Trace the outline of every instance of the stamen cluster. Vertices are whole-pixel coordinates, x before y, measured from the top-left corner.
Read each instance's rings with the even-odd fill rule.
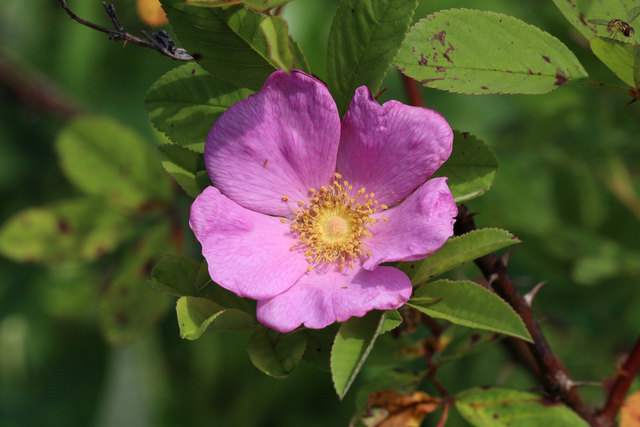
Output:
[[[378,221],[370,216],[381,209],[387,209],[386,205],[379,205],[374,193],[366,194],[365,188],[360,189],[355,198],[350,196],[353,187],[346,181],[338,182],[343,177],[336,172],[336,180],[328,187],[323,186],[318,190],[311,188],[308,203],[297,202],[301,208],[293,211],[296,216],[291,226],[292,230],[299,234],[298,240],[305,248],[305,255],[310,264],[339,262],[341,272],[346,262],[352,269],[354,259],[361,256],[370,256],[371,252],[367,251],[363,239],[372,235],[368,229]],[[312,271],[314,267],[310,266],[307,270]],[[293,245],[291,251],[297,248]]]

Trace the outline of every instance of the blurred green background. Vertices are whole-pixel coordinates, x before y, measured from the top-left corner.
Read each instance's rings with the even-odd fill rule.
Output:
[[[492,190],[469,204],[478,226],[508,229],[523,241],[510,259],[509,270],[524,293],[542,280],[548,280],[533,305],[552,346],[577,380],[601,381],[613,375],[619,358],[631,348],[640,331],[640,296],[637,278],[640,274],[640,200],[638,196],[640,173],[640,102],[628,105],[629,97],[597,88],[565,87],[546,95],[461,95],[423,89],[426,106],[442,113],[454,128],[477,135],[494,149],[501,163],[501,172]],[[0,426],[315,426],[348,425],[358,384],[341,403],[333,391],[330,376],[303,363],[288,379],[271,379],[254,368],[243,348],[249,335],[209,334],[193,342],[181,339],[171,306],[156,326],[131,343],[112,346],[104,339],[99,322],[98,300],[110,263],[100,260],[90,266],[76,265],[53,268],[22,264],[0,256]],[[142,102],[147,89],[162,75],[179,64],[150,50],[108,41],[107,36],[72,22],[55,0],[0,0],[0,224],[25,208],[74,197],[80,193],[62,175],[53,146],[57,133],[67,121],[69,115],[26,103],[15,90],[46,75],[49,87],[59,88],[55,98],[77,110],[107,115],[138,131],[153,145],[159,140],[148,119]],[[486,0],[481,8],[515,16],[556,36],[573,50],[593,79],[620,85],[615,76],[590,53],[587,42],[564,18],[553,3]],[[441,369],[441,381],[452,394],[472,386],[496,384],[526,389],[537,385],[520,366],[512,363],[500,344]],[[283,11],[313,70],[321,79],[326,76],[326,39],[338,1],[294,0]],[[69,7],[86,19],[110,27],[100,1],[69,0]],[[139,21],[133,0],[113,1],[121,23],[132,35],[147,27]],[[421,1],[415,20],[437,10],[456,7],[478,8],[477,1]],[[176,190],[189,257],[199,258],[198,247],[186,225],[190,198]],[[398,70],[390,69],[382,86],[390,87],[379,100],[397,99],[408,102]],[[602,404],[602,389],[584,389],[587,400],[596,406]],[[360,384],[381,368],[367,364],[359,380]],[[458,274],[474,280],[479,273],[468,265]],[[424,425],[437,425],[439,415],[428,416]],[[450,425],[465,425],[452,413]],[[24,78],[20,83],[11,78],[11,71]]]

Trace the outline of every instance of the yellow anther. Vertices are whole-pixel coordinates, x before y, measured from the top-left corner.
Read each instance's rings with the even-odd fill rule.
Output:
[[[282,223],[286,223],[286,219],[284,218],[280,218],[280,220]]]
[[[337,179],[341,179],[342,177],[342,175],[336,172],[335,175],[335,176]]]
[[[288,201],[289,199],[289,197],[285,196],[283,196],[282,199],[284,201]]]

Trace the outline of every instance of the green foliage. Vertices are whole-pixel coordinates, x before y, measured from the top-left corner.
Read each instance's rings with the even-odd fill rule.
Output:
[[[463,235],[450,238],[436,253],[421,261],[399,263],[398,267],[410,277],[414,285],[419,284],[454,268],[485,255],[520,242],[517,238],[507,231],[498,229],[479,229]]]
[[[186,4],[194,6],[207,7],[222,7],[231,5],[241,3],[257,11],[264,11],[272,9],[287,3],[292,0],[186,0]]]
[[[379,86],[409,27],[410,22],[417,4],[417,0],[386,0],[373,2],[365,0],[343,0],[338,8],[330,31],[327,56],[327,85],[336,102],[341,116],[347,111],[350,102],[357,87],[365,85],[374,93],[378,90]]]
[[[341,325],[333,345],[331,353],[331,370],[334,386],[339,397],[343,399],[361,369],[385,323],[385,312],[375,310],[368,313],[361,318],[355,317],[350,318]]]
[[[302,357],[307,362],[317,368],[327,372],[331,372],[330,360],[331,356],[331,349],[340,325],[339,323],[335,323],[325,328],[319,330],[307,329],[302,330],[301,333],[305,336],[307,343],[305,351]]]
[[[263,372],[271,376],[279,378],[288,376],[296,367],[305,350],[306,345],[306,341],[304,337],[301,333],[297,332],[286,334],[282,334],[263,328],[259,328],[251,336],[247,344],[247,350],[254,365]]]
[[[571,24],[588,39],[601,36],[611,36],[607,29],[607,25],[596,25],[587,21],[595,19],[609,21],[612,19],[619,19],[625,21],[632,21],[627,17],[629,11],[635,6],[640,5],[639,0],[633,0],[625,1],[617,0],[598,2],[587,0],[553,0],[556,5]],[[640,34],[636,31],[634,37],[630,38],[624,37],[625,41],[636,44],[640,43]]]
[[[154,267],[149,281],[149,285],[157,289],[179,297],[184,296],[196,296],[198,292],[196,285],[196,281],[200,269],[201,263],[190,258],[169,256],[164,259]]]
[[[170,186],[157,162],[148,161],[154,157],[152,149],[138,134],[109,118],[97,117],[80,117],[73,121],[61,131],[56,142],[56,147],[63,170],[70,181],[87,194],[104,197],[114,206],[126,210],[136,210],[156,203],[169,201],[172,195]]]
[[[200,153],[204,153],[204,144],[211,128],[219,116],[227,110],[230,106],[252,94],[251,90],[238,87],[208,73],[197,64],[189,63],[176,68],[168,72],[157,81],[149,90],[145,98],[144,102],[150,118],[156,128],[164,133],[176,144]],[[173,162],[184,168],[183,161]]]
[[[136,241],[129,246],[123,255],[122,264],[114,277],[108,281],[100,293],[99,307],[100,322],[104,333],[108,341],[115,344],[119,344],[133,341],[149,331],[166,312],[170,305],[170,299],[166,294],[155,291],[146,285],[147,279],[153,267],[163,254],[175,251],[170,234],[170,224],[163,222],[149,229]]]
[[[435,318],[445,319],[453,323],[469,327],[497,332],[516,337],[528,341],[532,340],[522,320],[510,306],[493,292],[472,282],[462,281],[438,280],[427,284],[415,290],[407,305]]]
[[[276,16],[267,16],[261,24],[261,28],[267,40],[269,47],[269,55],[271,60],[281,69],[289,73],[294,66],[294,59],[290,44],[289,34],[287,22],[283,18]]]
[[[184,296],[178,300],[176,308],[179,327],[182,338],[194,340],[200,337],[205,331],[214,332],[241,331],[247,330],[253,326],[253,318],[248,314],[236,309],[227,309],[215,303],[208,299],[188,296]]]
[[[473,425],[478,427],[501,426],[505,425],[516,426],[525,426],[542,425],[550,427],[584,427],[589,425],[574,412],[562,403],[553,401],[546,397],[537,394],[503,388],[494,387],[490,388],[476,388],[465,391],[456,396],[455,405],[462,416]]]
[[[541,30],[518,19],[497,13],[463,9],[453,9],[438,12],[418,22],[409,32],[393,64],[406,75],[420,81],[426,86],[456,92],[471,94],[506,93],[519,93],[532,94],[549,92],[570,81],[587,77],[587,73],[572,52],[556,38]]]
[[[133,224],[130,218],[106,204],[101,200],[92,198],[83,198],[52,203],[51,205],[23,210],[4,223],[0,229],[0,253],[18,262],[33,262],[54,266],[70,262],[85,262],[94,260],[112,251],[126,239],[133,230]]]
[[[596,37],[590,40],[590,45],[593,53],[623,81],[631,87],[640,88],[640,80],[638,77],[640,74],[640,47],[608,38],[600,37]]]
[[[498,160],[493,151],[481,140],[476,137],[465,132],[454,131],[453,149],[449,159],[435,172],[434,177],[448,177],[447,183],[457,203],[465,202],[481,195],[489,189],[495,180],[499,169]]]
[[[209,178],[205,167],[203,154],[177,144],[168,143],[158,145],[158,150],[162,164],[165,169],[176,181],[188,195],[194,198],[198,196],[210,183],[210,179],[205,180],[199,179],[203,176]]]

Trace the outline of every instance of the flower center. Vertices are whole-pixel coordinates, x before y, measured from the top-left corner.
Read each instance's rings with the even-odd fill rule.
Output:
[[[377,204],[374,193],[366,194],[364,188],[358,191],[355,198],[349,195],[353,188],[347,181],[339,182],[342,177],[336,173],[336,180],[328,187],[323,186],[319,190],[310,189],[311,195],[306,203],[301,201],[297,204],[302,208],[292,211],[296,216],[290,228],[299,235],[298,241],[300,245],[292,246],[291,250],[298,248],[304,248],[307,261],[311,264],[339,262],[341,272],[346,262],[352,269],[354,259],[363,256],[370,256],[371,252],[367,251],[363,240],[371,235],[369,229],[378,221],[370,216],[377,211],[387,209],[387,206]],[[310,266],[307,270],[312,271],[314,266]],[[290,200],[285,196],[283,200]],[[282,222],[287,222],[283,217]]]

